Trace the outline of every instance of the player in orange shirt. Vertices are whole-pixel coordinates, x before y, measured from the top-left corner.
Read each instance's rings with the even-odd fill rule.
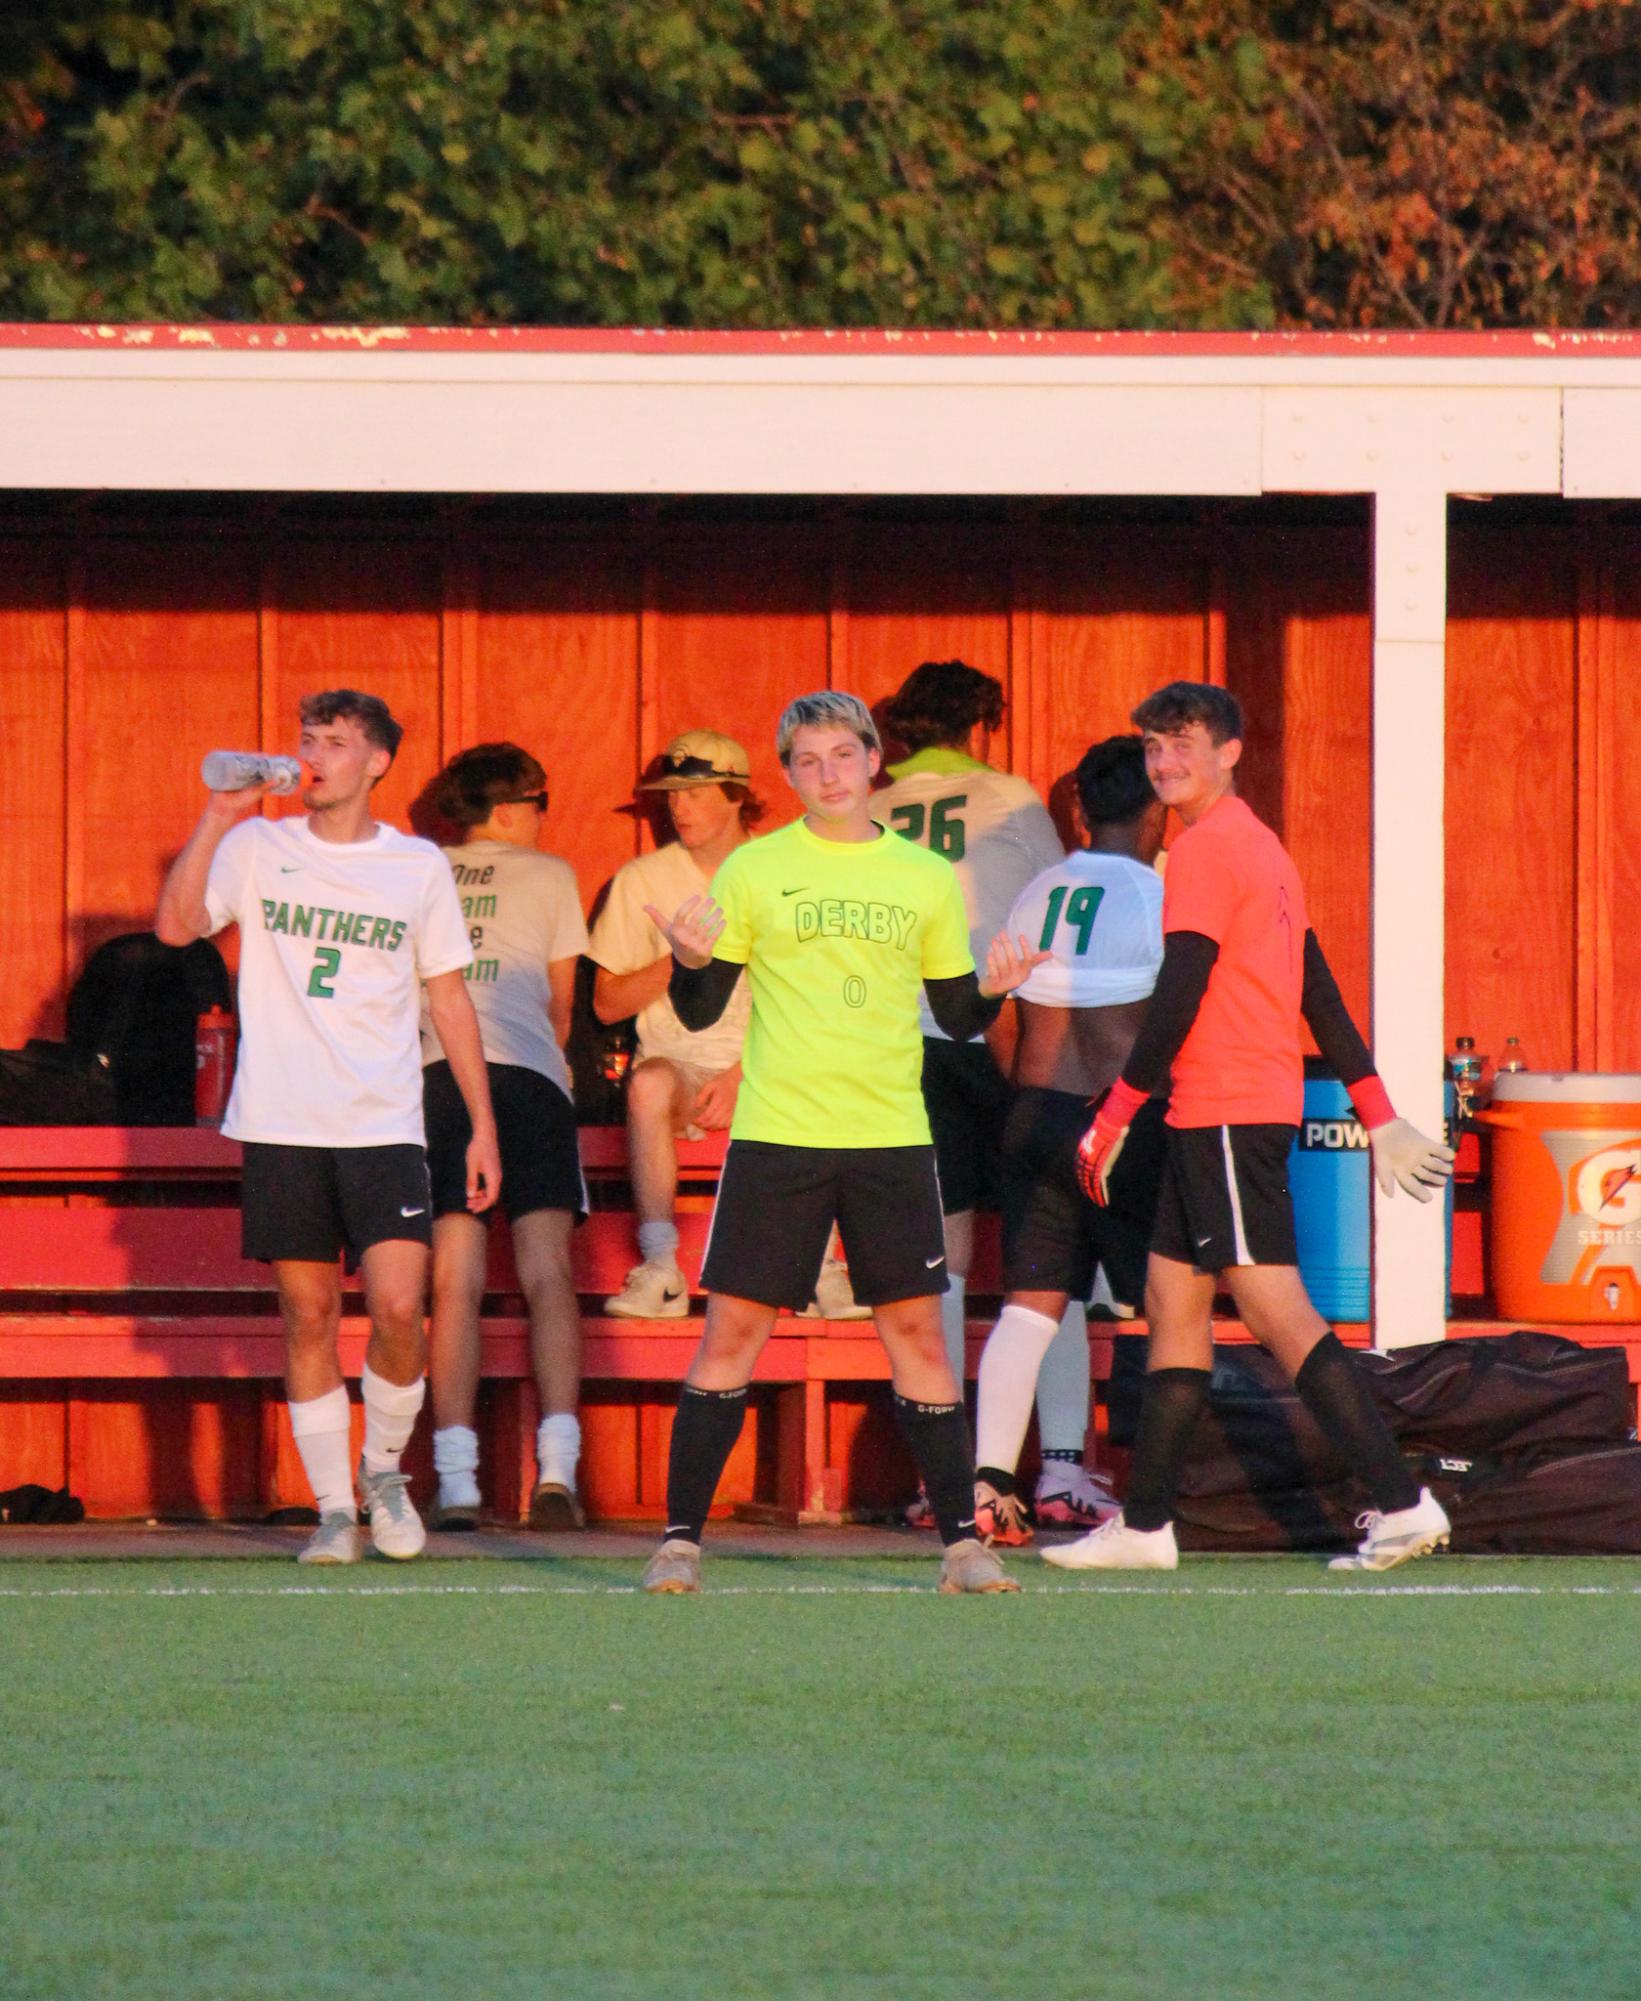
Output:
[[[1101,1203],[1133,1117],[1152,1095],[1170,1089],[1168,1156],[1147,1269],[1148,1366],[1130,1487],[1123,1513],[1074,1543],[1044,1552],[1060,1568],[1175,1568],[1178,1558],[1172,1519],[1178,1476],[1208,1390],[1212,1356],[1211,1302],[1220,1286],[1229,1291],[1249,1331],[1283,1363],[1317,1424],[1373,1500],[1358,1551],[1335,1566],[1384,1570],[1447,1542],[1447,1514],[1407,1468],[1360,1372],[1312,1304],[1300,1279],[1287,1165],[1303,1099],[1301,1019],[1348,1090],[1368,1135],[1378,1183],[1427,1201],[1452,1172],[1453,1153],[1397,1117],[1308,923],[1299,873],[1274,833],[1235,795],[1235,770],[1243,750],[1241,707],[1222,687],[1174,682],[1134,710],[1154,790],[1185,824],[1170,853],[1165,883],[1163,966],[1135,1046],[1082,1143],[1078,1170],[1090,1195]]]

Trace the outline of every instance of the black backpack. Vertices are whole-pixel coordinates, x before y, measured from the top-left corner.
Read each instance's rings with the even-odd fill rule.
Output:
[[[112,1079],[115,1123],[138,1125],[187,1125],[193,1123],[197,1017],[214,1006],[229,1006],[230,984],[220,952],[208,939],[182,947],[166,946],[150,931],[112,938],[94,952],[70,993],[67,1008],[68,1048],[82,1064],[103,1067]]]

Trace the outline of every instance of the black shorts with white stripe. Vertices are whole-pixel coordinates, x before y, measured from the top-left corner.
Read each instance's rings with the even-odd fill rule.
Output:
[[[1283,1124],[1252,1124],[1168,1129],[1166,1160],[1151,1241],[1152,1252],[1211,1274],[1241,1265],[1298,1265],[1297,1248],[1288,1167],[1297,1128]]]

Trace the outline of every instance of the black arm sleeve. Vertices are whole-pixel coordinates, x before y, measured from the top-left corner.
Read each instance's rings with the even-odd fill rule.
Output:
[[[1173,931],[1166,935],[1162,966],[1139,1033],[1122,1072],[1122,1081],[1150,1095],[1164,1083],[1194,1021],[1219,953],[1217,941],[1193,931]]]
[[[686,967],[675,959],[668,985],[668,996],[682,1025],[692,1033],[707,1029],[721,1017],[743,969],[742,965],[715,957],[703,968]]]
[[[1375,1073],[1374,1061],[1346,1008],[1313,928],[1307,930],[1304,945],[1304,976],[1301,1011],[1323,1057],[1343,1084],[1350,1086]]]
[[[941,1031],[955,1042],[968,1042],[995,1021],[1001,1009],[1003,996],[987,997],[980,993],[977,973],[971,971],[953,978],[925,980],[924,985],[931,1011]]]

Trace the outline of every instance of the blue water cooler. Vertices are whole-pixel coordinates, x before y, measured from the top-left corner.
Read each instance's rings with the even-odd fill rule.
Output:
[[[1290,1158],[1289,1177],[1293,1200],[1301,1277],[1320,1314],[1331,1320],[1362,1323],[1370,1318],[1372,1169],[1367,1135],[1355,1116],[1347,1091],[1324,1062],[1313,1058],[1305,1062],[1304,1115]],[[1449,1306],[1451,1312],[1452,1183],[1447,1191]],[[1452,1117],[1452,1085],[1447,1086],[1446,1111]],[[1410,1199],[1399,1190],[1396,1199]]]

